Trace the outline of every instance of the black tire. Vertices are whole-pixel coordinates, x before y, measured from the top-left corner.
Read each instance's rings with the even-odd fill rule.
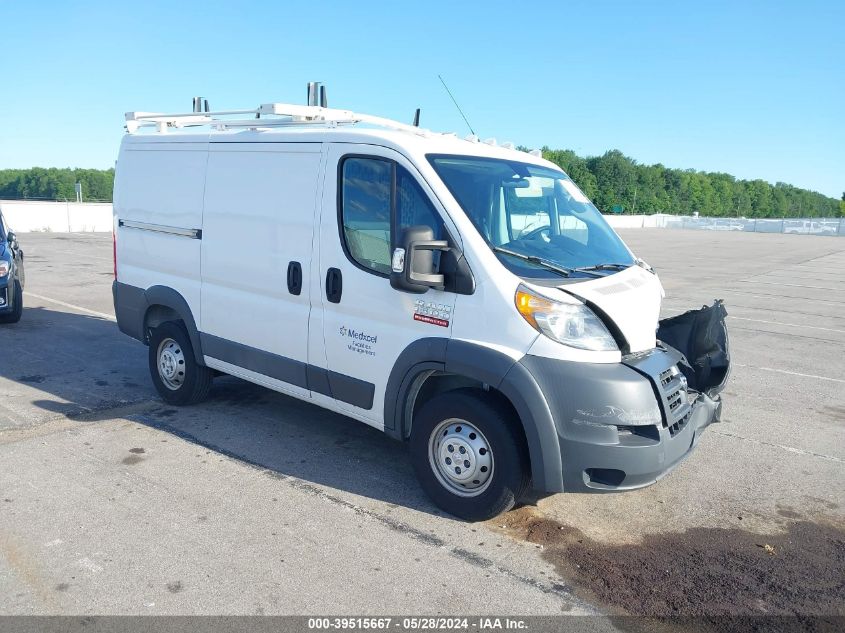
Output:
[[[152,330],[149,342],[149,367],[153,383],[161,397],[171,405],[187,405],[199,403],[205,399],[209,392],[213,376],[212,370],[196,362],[190,339],[183,323],[170,321],[163,323]],[[173,368],[172,378],[165,378],[159,370],[159,354],[165,341],[168,348],[168,366]]]
[[[460,389],[438,395],[425,404],[414,418],[410,440],[411,461],[421,486],[436,505],[450,514],[468,521],[480,521],[489,519],[509,510],[516,504],[530,485],[530,472],[528,450],[519,422],[509,404],[496,394],[476,389]],[[480,431],[492,457],[490,478],[482,492],[463,491],[476,496],[463,496],[449,488],[444,475],[436,473],[430,454],[430,444],[439,441],[431,436],[437,431],[438,439],[442,433],[437,429],[449,420],[465,421]],[[453,424],[443,429],[443,437],[453,437],[446,434],[459,429]]]
[[[22,287],[19,281],[15,279],[13,292],[14,294],[12,312],[0,316],[0,323],[15,323],[19,322],[22,316],[23,304],[23,292]]]

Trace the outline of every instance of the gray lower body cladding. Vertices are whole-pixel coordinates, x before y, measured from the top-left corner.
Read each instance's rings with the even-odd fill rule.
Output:
[[[189,306],[183,297],[170,287],[152,286],[147,290],[114,280],[112,287],[115,315],[119,330],[123,333],[147,344],[146,319],[148,309],[152,306],[162,306],[172,311],[176,318],[181,319],[184,323],[193,347],[196,362],[200,365],[204,364],[199,333]]]
[[[199,331],[187,302],[173,289],[161,286],[154,286],[146,290],[114,280],[112,288],[116,319],[121,332],[147,344],[147,313],[152,305],[169,309],[168,315],[183,322],[192,344],[196,362],[201,365],[205,365],[204,355],[303,388],[308,389],[364,409],[371,409],[374,397],[374,385],[365,381],[296,360],[227,340]]]
[[[149,306],[144,289],[114,281],[112,287],[115,315],[119,330],[123,333],[140,341],[146,342],[146,337],[144,331],[144,317]]]
[[[722,403],[703,394],[688,396],[682,375],[674,370],[680,357],[675,351],[656,349],[649,354],[617,364],[575,363],[527,355],[520,362],[533,376],[546,399],[553,417],[561,453],[563,491],[571,492],[598,492],[636,489],[654,483],[682,461],[696,445],[704,429],[719,418]]]

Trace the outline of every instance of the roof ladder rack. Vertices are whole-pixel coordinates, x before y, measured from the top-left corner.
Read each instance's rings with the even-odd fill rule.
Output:
[[[221,130],[233,128],[263,128],[308,125],[326,125],[332,127],[342,124],[352,124],[361,123],[423,135],[431,134],[428,130],[389,119],[349,111],[318,106],[308,106],[280,103],[268,103],[252,109],[167,114],[163,113],[137,112],[129,112],[125,113],[126,129],[131,134],[142,128],[153,127],[162,134],[170,128],[208,126]]]
[[[308,87],[308,106],[283,103],[266,103],[252,109],[209,111],[208,99],[193,97],[193,112],[182,113],[125,112],[125,128],[130,135],[144,128],[152,128],[161,135],[171,129],[205,126],[220,131],[231,129],[242,129],[261,130],[271,128],[303,126],[319,126],[336,127],[340,125],[362,124],[401,131],[427,138],[433,134],[430,130],[419,127],[419,108],[416,111],[412,125],[385,118],[327,107],[325,86],[319,82],[309,82]],[[482,142],[492,146],[498,145],[495,139],[480,140],[474,133],[464,139],[472,143]],[[506,149],[516,149],[512,143],[506,143],[501,146]],[[531,150],[530,155],[541,156],[540,150]],[[446,137],[457,135],[448,133],[440,135]]]

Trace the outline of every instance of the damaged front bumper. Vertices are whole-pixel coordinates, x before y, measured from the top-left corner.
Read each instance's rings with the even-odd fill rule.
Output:
[[[699,358],[701,349],[694,344],[685,348],[683,353],[664,343],[646,353],[624,357],[623,363],[611,365],[572,363],[528,356],[520,361],[533,375],[546,397],[554,420],[561,450],[563,490],[570,492],[594,492],[631,490],[652,484],[667,474],[693,451],[706,427],[720,419],[722,405],[720,395],[728,376],[729,359],[726,336],[715,346],[723,351],[723,355],[711,354],[713,359],[707,379],[699,378],[694,390],[689,383],[696,380],[695,365],[686,360]],[[702,310],[688,314],[693,322],[702,320]],[[724,309],[716,316],[724,330]]]

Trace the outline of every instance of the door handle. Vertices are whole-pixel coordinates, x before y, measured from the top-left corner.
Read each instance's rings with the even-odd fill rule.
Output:
[[[291,261],[288,266],[287,273],[287,284],[289,292],[294,295],[300,295],[302,288],[302,271],[301,264],[296,261]]]
[[[340,303],[342,292],[342,275],[340,270],[336,268],[329,268],[326,275],[326,296],[328,301],[334,303]]]

